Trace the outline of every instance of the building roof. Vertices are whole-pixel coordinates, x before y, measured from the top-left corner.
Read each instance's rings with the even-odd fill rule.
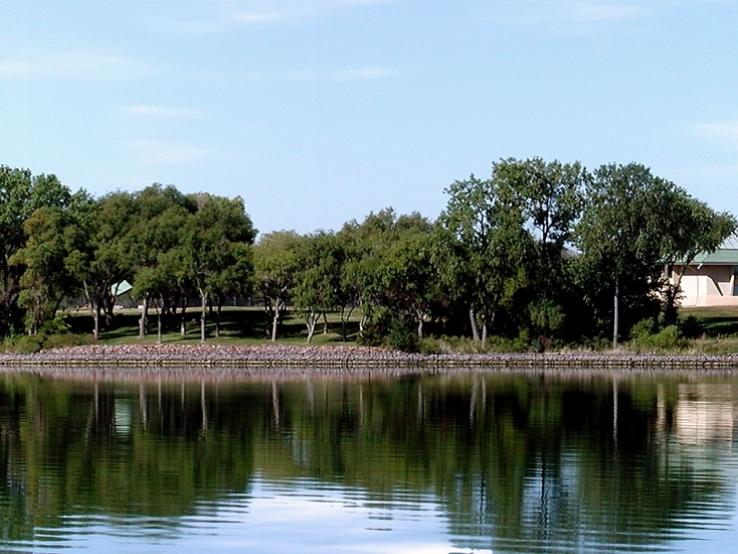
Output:
[[[724,241],[717,250],[711,253],[700,254],[695,257],[693,264],[735,265],[738,265],[738,234],[733,234]]]

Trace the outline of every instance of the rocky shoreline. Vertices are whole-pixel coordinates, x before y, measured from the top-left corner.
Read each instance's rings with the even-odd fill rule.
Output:
[[[407,353],[380,348],[356,346],[226,345],[166,345],[89,345],[48,350],[33,354],[0,354],[0,369],[10,370],[24,368],[79,368],[103,366],[107,368],[164,368],[205,367],[237,369],[301,369],[360,370],[383,369],[387,370],[504,369],[591,369],[648,370],[655,369],[696,370],[738,370],[738,355],[686,355],[579,352],[559,352],[549,353],[425,354]]]

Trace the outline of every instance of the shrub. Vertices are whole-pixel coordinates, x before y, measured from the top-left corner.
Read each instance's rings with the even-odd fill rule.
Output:
[[[647,341],[649,337],[658,331],[658,324],[653,318],[648,318],[639,321],[633,325],[630,331],[630,338],[634,341],[638,343],[643,340]]]
[[[57,314],[53,319],[45,322],[42,326],[39,333],[41,335],[63,335],[70,332],[70,327],[66,321],[64,314]]]
[[[391,348],[405,352],[418,352],[418,340],[417,335],[405,319],[401,317],[394,317],[390,320],[388,333],[385,342]]]
[[[67,333],[65,334],[55,334],[47,336],[43,342],[43,348],[46,349],[62,348],[63,347],[76,346],[94,343],[94,338],[90,335],[83,335]]]
[[[690,339],[694,339],[698,338],[704,334],[704,328],[701,321],[693,315],[690,315],[682,321],[679,326],[681,335],[685,338]]]
[[[23,354],[30,354],[38,352],[42,349],[43,341],[43,337],[40,335],[33,336],[23,335],[12,339],[9,350],[16,353]]]
[[[674,349],[684,347],[684,340],[680,333],[679,327],[675,325],[670,325],[657,332],[647,333],[644,328],[639,330],[638,334],[631,332],[632,337],[632,342],[637,346],[645,348],[666,349]]]
[[[518,352],[525,352],[530,350],[530,342],[527,333],[522,333],[516,338],[508,338],[497,336],[488,337],[486,347],[480,342],[467,337],[447,336],[443,336],[436,338],[427,337],[418,342],[417,347],[420,352],[426,354],[471,354],[495,352],[503,353]]]
[[[669,325],[657,333],[652,336],[653,345],[658,348],[676,348],[681,346],[682,342],[682,338],[678,326],[674,325]]]

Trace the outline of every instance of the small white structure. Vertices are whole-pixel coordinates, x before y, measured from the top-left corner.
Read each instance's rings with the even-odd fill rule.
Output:
[[[698,255],[689,265],[677,264],[673,268],[671,278],[675,283],[678,273],[682,275],[680,284],[682,293],[681,300],[681,306],[738,306],[738,236],[734,235],[728,238],[714,253]]]

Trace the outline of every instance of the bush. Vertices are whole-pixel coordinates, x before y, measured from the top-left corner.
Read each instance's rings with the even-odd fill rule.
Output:
[[[20,354],[30,354],[38,352],[42,349],[43,341],[43,337],[39,335],[33,336],[23,335],[10,339],[7,350]]]
[[[666,327],[657,332],[647,333],[645,324],[642,328],[637,329],[638,333],[631,331],[632,341],[635,345],[644,348],[667,349],[676,349],[684,346],[684,341],[678,326],[672,325]]]
[[[497,336],[488,337],[486,347],[480,342],[467,337],[447,336],[443,336],[436,338],[427,337],[418,342],[418,351],[425,354],[472,354],[496,352],[500,353],[521,352],[530,351],[531,347],[527,333],[523,333],[514,339]]]
[[[698,338],[704,334],[704,328],[702,322],[693,315],[690,315],[681,322],[679,327],[681,335],[685,338],[690,339],[694,339]]]
[[[418,352],[418,339],[417,335],[405,319],[401,317],[393,317],[390,321],[389,328],[385,343],[391,348],[405,352]]]
[[[64,335],[70,332],[70,327],[66,321],[64,314],[58,314],[53,319],[45,322],[42,326],[39,333],[41,335]]]
[[[653,318],[648,318],[639,321],[635,324],[633,326],[630,331],[630,339],[638,343],[643,340],[648,340],[649,337],[658,331],[658,324]]]
[[[676,348],[681,346],[682,340],[679,329],[676,325],[671,325],[666,327],[657,333],[651,336],[651,342],[654,347],[666,349]]]
[[[65,334],[56,334],[47,336],[43,342],[43,349],[50,349],[67,347],[72,346],[76,346],[93,343],[94,339],[90,334],[83,335],[67,333]]]
[[[443,336],[439,337],[426,337],[419,341],[418,348],[421,353],[430,354],[480,353],[486,351],[482,347],[481,343],[466,337],[450,336]]]
[[[21,354],[30,354],[38,352],[42,350],[89,344],[95,341],[91,335],[83,335],[67,333],[47,335],[42,333],[35,335],[22,335],[6,338],[0,344],[0,352],[9,352]]]

